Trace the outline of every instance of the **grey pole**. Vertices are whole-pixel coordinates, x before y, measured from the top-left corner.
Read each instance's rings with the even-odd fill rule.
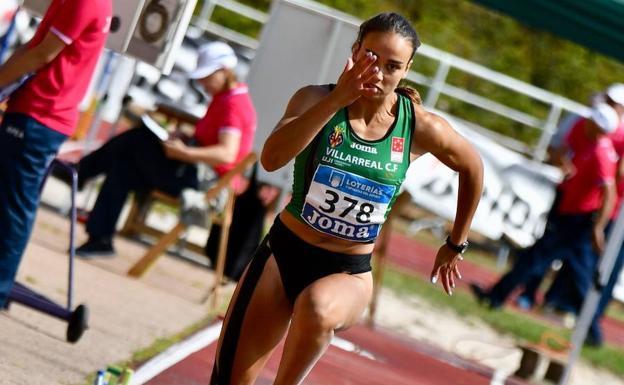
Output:
[[[585,300],[575,329],[572,335],[572,349],[563,373],[558,385],[565,385],[568,383],[572,369],[579,357],[590,325],[595,313],[604,287],[608,281],[613,269],[615,261],[618,255],[624,239],[624,210],[620,210],[612,230],[608,238],[606,249],[601,258],[598,269],[599,276],[596,282],[592,286]]]

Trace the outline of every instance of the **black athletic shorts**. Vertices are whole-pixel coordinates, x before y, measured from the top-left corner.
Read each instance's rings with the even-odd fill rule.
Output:
[[[279,269],[282,282],[289,300],[294,304],[297,297],[307,286],[319,279],[329,275],[338,273],[357,274],[371,271],[371,253],[365,254],[348,254],[333,252],[310,244],[301,239],[283,224],[281,220],[277,217],[268,235],[268,243]]]

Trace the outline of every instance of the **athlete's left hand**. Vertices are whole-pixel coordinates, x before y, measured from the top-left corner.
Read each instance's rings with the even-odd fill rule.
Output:
[[[444,289],[448,295],[452,295],[452,291],[455,287],[455,278],[461,279],[461,275],[459,271],[458,264],[463,258],[460,254],[443,245],[442,245],[437,253],[434,265],[431,275],[431,283],[436,284],[440,279],[444,288]]]

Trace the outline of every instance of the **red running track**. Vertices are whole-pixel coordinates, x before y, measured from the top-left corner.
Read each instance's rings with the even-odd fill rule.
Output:
[[[491,383],[492,369],[476,363],[464,360],[426,344],[403,340],[398,336],[387,331],[358,326],[338,334],[338,338],[353,342],[359,349],[371,354],[374,358],[338,348],[332,345],[310,373],[304,383],[308,385],[386,385],[390,384],[437,385],[445,384],[462,385],[487,385]],[[207,347],[191,355],[147,382],[148,385],[204,385],[208,384],[211,369],[216,348],[216,341]],[[275,376],[282,347],[281,344],[269,361],[257,382],[258,385],[270,385]],[[524,385],[524,383],[514,379],[508,379],[506,385]]]
[[[394,232],[391,236],[388,245],[387,257],[390,263],[399,267],[405,271],[415,273],[427,279],[430,275],[437,250],[422,244],[404,235]],[[473,282],[477,283],[485,287],[489,286],[496,282],[503,272],[498,272],[473,264],[467,259],[461,263],[461,271],[463,279],[457,281],[458,288],[467,290],[468,283]],[[602,321],[602,325],[605,341],[609,344],[624,347],[624,323],[609,317],[604,317]],[[553,322],[553,319],[534,311],[529,312],[521,311],[542,321]]]

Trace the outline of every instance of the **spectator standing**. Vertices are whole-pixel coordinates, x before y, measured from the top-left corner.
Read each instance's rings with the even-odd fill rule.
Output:
[[[526,284],[533,277],[543,275],[555,258],[563,256],[576,276],[575,282],[579,293],[585,293],[589,287],[596,262],[594,250],[601,252],[604,247],[604,231],[614,207],[616,194],[615,187],[615,179],[617,156],[608,135],[616,129],[619,123],[618,115],[613,108],[603,103],[592,109],[592,118],[578,121],[568,135],[566,141],[573,153],[572,161],[569,168],[570,176],[559,185],[560,195],[555,215],[551,216],[544,234],[533,246],[521,252],[511,270],[506,274],[489,290],[485,290],[476,284],[471,284],[471,289],[478,299],[487,301],[491,307],[496,308],[501,306],[516,287]]]
[[[0,222],[0,308],[4,305],[11,289],[18,266],[30,235],[39,199],[40,187],[48,167],[64,140],[73,133],[78,117],[78,106],[85,94],[107,38],[110,26],[112,10],[111,0],[53,0],[31,41],[18,49],[0,68],[0,89],[31,73],[32,77],[9,98],[7,110],[0,127]]]

